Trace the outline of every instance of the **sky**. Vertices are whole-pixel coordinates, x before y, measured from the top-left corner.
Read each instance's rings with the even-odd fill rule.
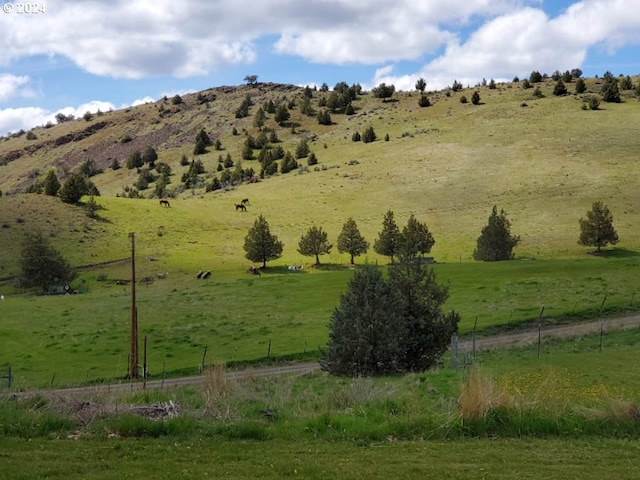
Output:
[[[86,112],[107,111],[218,86],[244,84],[246,75],[257,75],[259,81],[311,86],[359,83],[366,91],[384,82],[400,90],[414,90],[418,78],[426,80],[428,90],[440,90],[456,81],[472,86],[483,80],[510,81],[516,76],[526,79],[533,70],[550,74],[579,68],[587,78],[609,71],[615,75],[640,75],[640,0],[177,0],[38,0],[28,3],[0,0],[0,136],[53,122],[57,113],[80,117]]]

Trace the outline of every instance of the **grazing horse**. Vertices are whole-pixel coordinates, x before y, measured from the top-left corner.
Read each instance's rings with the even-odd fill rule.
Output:
[[[170,204],[168,200],[164,199],[160,199],[159,201],[159,205],[161,206],[170,207]]]
[[[249,199],[247,198],[243,198],[245,199],[242,199],[241,203],[244,205],[248,204],[249,203]]]
[[[240,203],[235,205],[236,211],[240,210],[243,211],[247,211],[246,206],[244,204]]]

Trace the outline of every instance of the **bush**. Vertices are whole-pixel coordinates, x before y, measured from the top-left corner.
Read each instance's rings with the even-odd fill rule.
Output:
[[[431,106],[431,104],[429,98],[425,95],[421,95],[420,99],[418,101],[418,105],[421,107],[427,107]]]
[[[364,132],[362,136],[362,140],[364,143],[368,143],[372,142],[376,140],[376,135],[374,130],[372,126],[369,126]]]

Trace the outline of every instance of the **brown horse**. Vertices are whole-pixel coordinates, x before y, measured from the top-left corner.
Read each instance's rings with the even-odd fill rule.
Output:
[[[170,204],[168,200],[164,199],[160,199],[159,201],[159,205],[161,206],[170,207]]]
[[[236,211],[241,210],[239,211],[244,211],[246,212],[247,210],[245,205],[241,203],[242,204],[237,204],[235,205]]]
[[[248,204],[249,203],[249,199],[247,198],[243,198],[245,199],[242,199],[241,203],[244,205]]]

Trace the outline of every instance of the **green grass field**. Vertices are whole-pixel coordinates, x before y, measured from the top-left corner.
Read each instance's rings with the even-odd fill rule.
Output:
[[[449,366],[421,374],[373,379],[340,379],[321,374],[244,379],[221,384],[219,376],[206,376],[201,386],[173,388],[114,396],[85,396],[77,399],[41,396],[16,400],[0,399],[0,478],[124,478],[145,475],[157,478],[355,478],[540,478],[634,478],[640,431],[635,414],[640,397],[634,381],[640,370],[635,358],[640,340],[640,328],[606,333],[601,346],[599,335],[560,341],[545,341],[539,358],[536,347],[480,353],[478,361],[481,374],[490,381],[474,401],[488,406],[481,420],[465,420],[461,392],[470,382],[470,370],[453,371]],[[157,421],[126,413],[130,405],[157,405],[170,399],[180,406],[181,417]],[[277,413],[270,419],[259,413],[265,408]],[[120,413],[105,415],[99,413],[115,406]]]

